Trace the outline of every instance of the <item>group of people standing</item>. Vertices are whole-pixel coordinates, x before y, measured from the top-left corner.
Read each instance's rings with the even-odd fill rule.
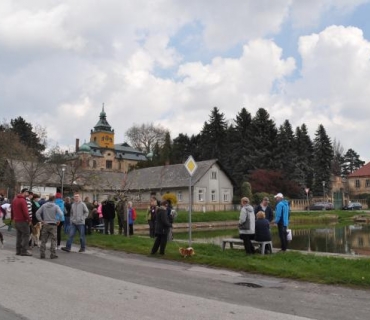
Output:
[[[289,203],[284,198],[283,193],[279,193],[273,197],[276,199],[275,218],[274,217],[272,208],[269,205],[269,197],[264,197],[261,203],[254,208],[250,204],[250,200],[246,197],[241,198],[241,207],[239,219],[239,238],[243,240],[244,247],[247,254],[255,254],[255,249],[251,241],[252,240],[262,242],[267,241],[271,241],[270,225],[277,225],[281,246],[281,251],[284,252],[287,250],[287,230],[289,223],[289,213],[290,215]]]
[[[50,194],[48,200],[44,202],[39,200],[40,196],[25,188],[21,191],[12,202],[11,207],[11,221],[14,221],[16,232],[16,255],[31,256],[30,247],[30,234],[40,221],[42,225],[40,233],[41,244],[40,247],[40,258],[45,259],[46,244],[49,239],[51,240],[50,251],[50,259],[57,259],[56,250],[60,247],[62,226],[65,233],[69,234],[69,238],[66,245],[62,250],[69,251],[76,233],[78,231],[80,235],[81,252],[85,252],[85,221],[88,215],[88,210],[86,204],[82,202],[78,193],[75,194],[73,203],[68,197],[63,201],[61,193]]]

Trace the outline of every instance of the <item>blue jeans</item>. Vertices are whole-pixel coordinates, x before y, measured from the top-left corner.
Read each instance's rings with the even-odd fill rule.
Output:
[[[69,234],[70,224],[70,217],[65,216],[64,227],[64,232],[65,234]]]
[[[66,244],[66,248],[70,250],[73,242],[74,237],[77,231],[79,232],[80,237],[80,241],[81,249],[85,249],[85,225],[77,225],[72,223],[70,226],[69,235],[69,239],[68,239]]]

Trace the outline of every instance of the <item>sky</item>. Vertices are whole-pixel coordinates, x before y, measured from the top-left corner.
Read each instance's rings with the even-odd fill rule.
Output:
[[[49,147],[57,145],[73,151],[76,137],[82,143],[90,139],[90,131],[97,123],[103,102],[108,121],[115,131],[115,143],[126,142],[125,132],[135,124],[153,123],[169,130],[173,139],[180,133],[191,135],[199,133],[215,105],[231,122],[244,107],[254,116],[259,107],[266,109],[278,127],[288,118],[294,129],[306,123],[312,140],[319,125],[323,124],[330,138],[339,142],[345,151],[352,147],[364,161],[370,161],[370,153],[367,132],[370,116],[370,0],[156,0],[100,0],[0,0],[0,116],[4,122],[21,116],[34,125],[46,128]]]

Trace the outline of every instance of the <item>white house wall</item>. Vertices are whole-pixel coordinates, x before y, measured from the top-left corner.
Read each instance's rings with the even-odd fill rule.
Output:
[[[194,186],[194,199],[193,203],[201,205],[211,205],[219,203],[224,204],[232,203],[233,191],[233,186],[226,174],[223,172],[217,164],[214,164],[207,172]],[[204,195],[203,201],[199,201],[199,191],[203,189]],[[224,201],[223,195],[227,191],[230,195],[228,201]],[[212,190],[215,190],[215,196],[212,200]]]

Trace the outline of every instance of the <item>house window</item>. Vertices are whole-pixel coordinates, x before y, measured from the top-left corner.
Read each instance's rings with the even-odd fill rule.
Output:
[[[370,179],[366,179],[366,187],[369,188],[370,186]]]
[[[212,171],[211,174],[211,180],[217,180],[217,172],[216,171]]]
[[[177,199],[180,203],[181,202],[183,201],[182,196],[182,191],[178,191],[177,194]]]
[[[229,190],[225,190],[223,194],[223,201],[225,202],[229,202],[230,200],[230,192]]]
[[[95,143],[97,139],[95,138],[97,137],[94,137],[94,141]]]
[[[355,181],[355,186],[356,188],[360,188],[360,180],[358,179],[356,180]]]
[[[106,160],[106,169],[112,169],[112,161],[110,160]]]
[[[216,190],[212,190],[211,193],[211,201],[215,202],[216,200]]]
[[[204,191],[203,189],[199,189],[198,192],[198,200],[199,202],[203,202],[204,200]]]
[[[97,166],[96,160],[93,160],[93,168],[96,168]]]

